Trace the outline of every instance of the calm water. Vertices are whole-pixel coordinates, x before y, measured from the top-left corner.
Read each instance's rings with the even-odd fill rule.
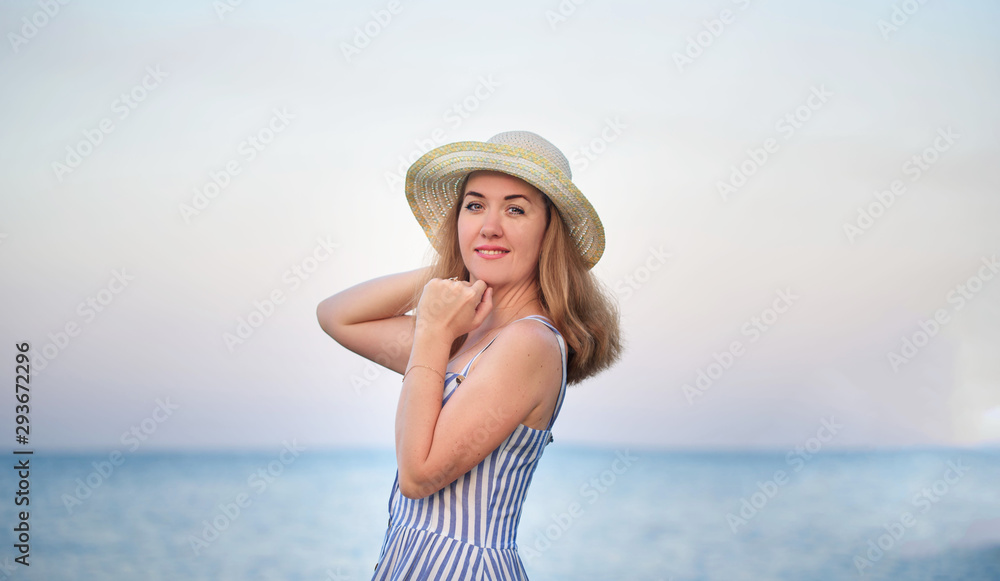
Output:
[[[786,458],[784,453],[674,453],[574,448],[556,443],[548,447],[534,478],[520,526],[519,546],[532,580],[757,580],[1000,580],[1000,452],[945,451],[865,454],[824,452],[808,459]],[[259,454],[153,454],[128,456],[115,468],[105,455],[33,456],[31,462],[31,568],[13,565],[14,473],[9,468],[0,473],[2,532],[0,579],[70,580],[253,579],[366,580],[375,564],[387,519],[386,504],[395,469],[392,451],[303,452],[296,456],[276,450]]]

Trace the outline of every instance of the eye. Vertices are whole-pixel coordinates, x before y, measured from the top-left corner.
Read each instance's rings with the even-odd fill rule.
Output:
[[[525,212],[521,207],[511,205],[508,209],[515,212],[517,214],[521,215],[525,214]]]
[[[481,203],[474,201],[472,201],[467,203],[464,207],[467,210],[473,211],[482,207]]]

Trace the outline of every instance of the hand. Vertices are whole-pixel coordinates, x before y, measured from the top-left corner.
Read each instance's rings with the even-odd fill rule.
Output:
[[[473,283],[462,281],[434,278],[425,285],[416,309],[416,323],[418,327],[434,333],[441,333],[449,342],[479,327],[492,310],[493,289],[480,279]]]

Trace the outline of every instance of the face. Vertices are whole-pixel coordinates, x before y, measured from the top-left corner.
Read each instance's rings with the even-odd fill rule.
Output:
[[[482,279],[493,287],[528,282],[534,278],[547,223],[547,210],[543,194],[533,186],[520,179],[498,172],[477,171],[472,173],[467,180],[457,224],[459,243],[463,259],[472,276],[471,281]]]

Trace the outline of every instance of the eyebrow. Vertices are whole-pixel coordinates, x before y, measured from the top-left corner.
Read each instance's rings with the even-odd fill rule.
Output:
[[[511,195],[504,196],[504,201],[518,198],[522,198],[530,203],[532,201],[525,196],[520,194],[515,194]],[[486,197],[482,194],[474,191],[470,191],[465,194],[466,197],[470,196],[474,196],[483,199]]]

